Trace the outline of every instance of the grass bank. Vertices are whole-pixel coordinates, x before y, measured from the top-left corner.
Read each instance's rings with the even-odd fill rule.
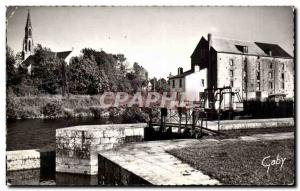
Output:
[[[135,107],[131,107],[129,108],[125,106],[113,107],[104,109],[100,107],[100,96],[98,95],[91,96],[87,95],[71,95],[67,97],[63,97],[60,95],[46,95],[44,96],[35,96],[13,97],[7,97],[7,103],[6,108],[7,114],[7,118],[12,119],[32,119],[63,118],[114,118],[118,117],[122,118],[122,122],[126,123],[135,122],[144,122],[148,120],[149,116],[146,110],[141,108]]]
[[[203,146],[197,145],[187,148],[170,150],[169,152],[183,161],[213,178],[219,180],[222,184],[229,185],[293,185],[295,178],[294,153],[294,140],[288,139],[287,140],[254,142],[246,142],[242,141],[236,142],[228,142],[224,144],[208,145]],[[281,170],[279,165],[271,166],[268,173],[266,167],[262,166],[262,161],[265,157],[270,156],[265,163],[271,163],[271,159],[276,159],[277,156],[286,158]]]

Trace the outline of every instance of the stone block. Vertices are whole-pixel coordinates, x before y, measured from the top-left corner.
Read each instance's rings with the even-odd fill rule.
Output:
[[[6,153],[6,157],[7,171],[21,170],[30,169],[40,168],[40,152],[37,150],[21,150],[17,151],[7,151]]]
[[[144,134],[144,128],[148,125],[145,123],[140,124],[121,124],[99,125],[94,125],[78,126],[59,129],[56,130],[56,160],[56,170],[59,172],[71,173],[90,174],[92,175],[97,174],[98,168],[98,160],[93,158],[97,157],[97,152],[103,150],[109,150],[119,146],[125,142],[127,136],[138,136],[143,138]],[[78,164],[78,160],[83,162]],[[90,166],[88,170],[86,166]],[[89,161],[89,164],[86,162]]]

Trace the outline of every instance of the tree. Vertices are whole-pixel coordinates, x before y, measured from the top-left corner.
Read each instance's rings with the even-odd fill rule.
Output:
[[[122,54],[112,55],[114,54],[109,54],[101,50],[102,51],[98,51],[88,48],[86,48],[82,50],[83,56],[85,58],[94,59],[96,62],[100,70],[105,73],[105,74],[108,79],[110,89],[109,90],[113,92],[121,91],[124,92],[132,92],[133,90],[131,83],[127,77],[126,76],[129,70],[126,61],[126,57]]]
[[[50,52],[52,51],[48,48],[45,48],[40,45],[39,44],[35,50],[34,59],[33,57],[34,62],[32,63],[31,70],[31,74],[30,76],[32,80],[33,85],[37,87],[42,93],[57,94],[61,93],[62,81],[62,66],[65,64],[63,60],[56,57],[54,52]]]
[[[70,80],[69,89],[70,93],[79,94],[90,94],[90,95],[102,93],[105,91],[109,91],[109,83],[108,78],[104,71],[99,69],[98,65],[95,60],[87,57],[82,56],[84,57],[74,57],[71,61],[69,69],[69,82]]]
[[[141,66],[137,63],[135,62],[133,65],[132,72],[127,74],[127,77],[131,83],[132,88],[133,86],[133,91],[135,92],[141,90],[142,87],[147,85],[147,71]]]
[[[12,49],[8,46],[6,48],[6,82],[7,88],[13,85],[16,85],[16,79],[17,71],[15,67],[16,62],[14,54]]]

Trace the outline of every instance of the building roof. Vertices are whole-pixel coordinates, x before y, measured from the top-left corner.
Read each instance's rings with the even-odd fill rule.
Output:
[[[189,71],[186,71],[181,74],[180,74],[173,76],[167,77],[170,79],[181,78],[193,73],[195,71],[191,70],[187,70]]]
[[[28,67],[33,61],[34,63],[34,57],[35,56],[31,55],[29,56],[24,60],[21,62],[22,65]]]
[[[60,52],[56,52],[57,57],[61,59],[66,59],[72,51],[64,51]]]
[[[292,58],[292,56],[290,55],[278,45],[276,44],[265,43],[257,42],[246,41],[229,39],[221,38],[212,38],[212,47],[218,52],[230,53],[239,54],[243,54],[243,51],[238,47],[241,46],[247,46],[248,48],[248,52],[247,54],[251,55],[266,56],[270,56],[268,51],[272,51],[272,56],[275,57]]]
[[[65,60],[70,54],[73,51],[64,51],[60,52],[47,52],[52,56],[53,54],[53,56],[58,58],[61,59]],[[32,55],[28,56],[23,62],[22,60],[22,65],[25,66],[29,66],[33,61],[34,63],[34,57],[35,56]]]
[[[276,44],[263,43],[259,42],[255,42],[255,44],[261,48],[265,53],[269,53],[267,52],[272,51],[272,56],[279,57],[291,57],[291,55],[290,55],[278,45]]]

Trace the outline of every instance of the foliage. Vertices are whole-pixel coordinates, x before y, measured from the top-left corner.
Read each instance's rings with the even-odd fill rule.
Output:
[[[167,80],[166,80],[163,78],[158,79],[158,81],[155,77],[151,79],[150,82],[152,86],[152,91],[154,91],[154,87],[156,92],[162,92],[160,93],[167,92],[169,90],[169,86]]]
[[[7,46],[6,49],[6,73],[7,87],[9,87],[11,85],[15,84],[16,79],[16,75],[17,71],[15,67],[15,65],[16,63],[14,54],[11,48]]]
[[[57,100],[53,100],[53,101],[48,103],[43,107],[42,111],[45,117],[48,118],[56,118],[61,117],[63,111],[62,107],[62,103],[61,102]]]
[[[39,44],[35,51],[34,60],[34,61],[31,68],[31,76],[30,76],[33,81],[33,83],[37,88],[43,92],[45,92],[51,94],[57,94],[61,92],[62,77],[61,70],[61,69],[65,63],[63,62],[65,61],[58,59],[55,55],[50,49],[46,48],[44,48],[40,45]]]
[[[105,91],[109,90],[108,78],[107,77],[105,73],[101,70],[99,68],[97,64],[93,58],[81,57],[76,57],[71,60],[71,61],[69,69],[68,78],[70,83],[68,84],[70,93],[77,94],[87,94],[92,95],[101,93]]]
[[[125,123],[134,123],[145,122],[149,121],[149,116],[144,112],[143,112],[141,108],[137,107],[127,107],[123,113],[122,118],[122,122]]]

